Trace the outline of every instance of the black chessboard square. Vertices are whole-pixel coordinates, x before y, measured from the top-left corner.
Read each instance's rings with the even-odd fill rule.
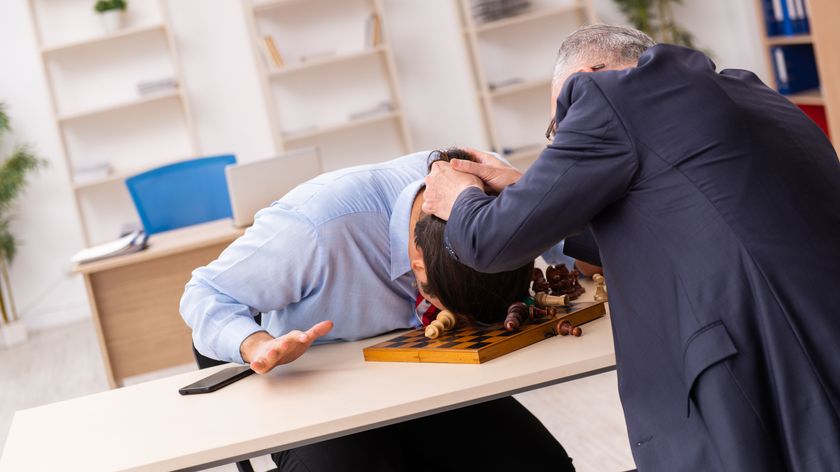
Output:
[[[462,343],[459,342],[450,342],[437,346],[437,348],[441,348],[446,349],[452,348]]]
[[[466,349],[476,349],[484,347],[489,345],[492,343],[486,342],[479,342],[477,343],[476,343],[466,347]]]

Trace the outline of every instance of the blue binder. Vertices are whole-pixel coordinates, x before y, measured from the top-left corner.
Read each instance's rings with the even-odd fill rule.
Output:
[[[819,78],[813,48],[811,44],[780,46],[771,48],[771,52],[778,89],[781,94],[791,94],[819,87]]]

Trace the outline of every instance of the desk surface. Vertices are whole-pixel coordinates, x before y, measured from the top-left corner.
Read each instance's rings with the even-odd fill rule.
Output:
[[[147,250],[88,263],[74,265],[73,272],[87,274],[124,266],[187,251],[194,249],[232,241],[242,235],[245,230],[234,226],[231,219],[223,219],[182,228],[153,235],[149,238]]]
[[[16,412],[0,462],[0,471],[43,470],[136,471],[185,469],[259,455],[268,451],[293,447],[572,379],[607,370],[615,365],[613,340],[608,316],[585,325],[583,337],[554,337],[481,365],[364,362],[361,349],[387,338],[392,334],[356,342],[316,346],[294,363],[279,368],[264,376],[254,375],[209,395],[179,396],[177,389],[209,374],[212,370],[191,373]]]

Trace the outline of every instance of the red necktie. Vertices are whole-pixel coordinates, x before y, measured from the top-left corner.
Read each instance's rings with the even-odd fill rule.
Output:
[[[420,294],[418,294],[416,298],[416,306],[415,310],[423,325],[424,326],[428,326],[436,317],[439,310]]]

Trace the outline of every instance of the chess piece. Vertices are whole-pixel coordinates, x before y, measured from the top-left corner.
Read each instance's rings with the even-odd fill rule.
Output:
[[[530,315],[529,307],[524,302],[515,302],[509,306],[506,317],[504,322],[504,326],[507,331],[514,331],[518,329]]]
[[[441,323],[436,320],[426,327],[425,331],[425,335],[427,338],[434,339],[440,336],[443,331]]]
[[[448,331],[454,328],[456,324],[456,319],[454,315],[448,310],[444,310],[439,313],[436,318],[436,321],[440,321],[441,324],[444,331]]]
[[[534,267],[532,275],[532,290],[534,293],[549,292],[550,286],[543,273],[541,269]]]
[[[555,330],[556,334],[563,336],[571,335],[579,338],[582,334],[582,330],[580,327],[574,326],[567,320],[562,320],[556,325]]]
[[[535,298],[536,304],[541,307],[546,307],[567,306],[569,301],[568,295],[550,295],[544,292],[536,293]]]
[[[594,299],[596,301],[607,301],[608,297],[605,284],[605,279],[603,275],[599,274],[595,274],[591,277],[596,284]]]

